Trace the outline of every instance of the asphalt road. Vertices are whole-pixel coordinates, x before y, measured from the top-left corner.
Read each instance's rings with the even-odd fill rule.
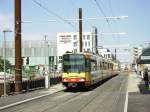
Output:
[[[103,83],[92,89],[87,91],[82,90],[72,91],[62,91],[45,97],[35,100],[22,104],[0,111],[3,112],[124,112],[125,101],[126,97],[127,81],[128,80],[127,75],[128,74],[121,74],[117,76],[110,79],[104,83]]]

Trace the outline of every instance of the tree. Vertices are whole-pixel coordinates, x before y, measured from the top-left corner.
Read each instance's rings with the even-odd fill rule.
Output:
[[[3,72],[4,70],[4,58],[3,60],[0,56],[0,72]],[[11,69],[11,65],[9,61],[7,60],[5,60],[6,66],[6,71],[9,69]]]

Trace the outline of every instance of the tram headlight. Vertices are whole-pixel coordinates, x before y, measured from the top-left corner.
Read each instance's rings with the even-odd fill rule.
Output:
[[[86,80],[83,78],[82,77],[79,81],[83,82],[84,81]]]
[[[63,82],[67,82],[67,78],[66,80],[64,77]]]

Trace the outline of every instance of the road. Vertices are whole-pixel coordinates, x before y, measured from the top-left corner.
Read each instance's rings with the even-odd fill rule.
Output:
[[[128,75],[126,74],[121,74],[117,76],[110,79],[94,88],[90,90],[84,91],[85,90],[69,91],[62,91],[45,97],[18,105],[1,111],[2,112],[124,112],[126,96],[127,85]]]

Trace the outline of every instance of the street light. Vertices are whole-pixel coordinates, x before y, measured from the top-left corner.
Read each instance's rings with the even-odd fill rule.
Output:
[[[9,32],[13,32],[10,30],[3,30],[4,36],[4,45],[3,52],[4,66],[4,96],[6,96],[6,61],[5,63],[6,57],[6,33]]]
[[[45,51],[44,50],[45,55],[45,88],[48,89],[50,85],[49,78],[49,72],[48,74],[49,70],[48,71],[49,67],[47,67],[48,63],[47,65],[46,61],[47,63],[46,56],[47,58],[46,53],[46,49],[50,50],[48,48],[48,41],[45,39],[47,39],[47,35],[44,36],[44,37]],[[48,54],[49,56],[49,53]],[[47,70],[47,68],[48,68],[48,69]]]
[[[50,71],[49,58],[49,49],[50,45],[48,44],[47,43],[48,49],[48,75],[49,81],[48,79],[49,83],[48,81],[48,87],[50,87],[50,77],[51,79],[50,75]]]

